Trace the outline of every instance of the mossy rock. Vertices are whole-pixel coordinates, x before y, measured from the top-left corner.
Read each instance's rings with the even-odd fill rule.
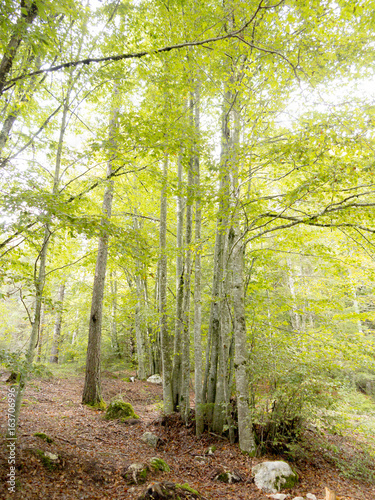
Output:
[[[122,476],[128,484],[141,484],[145,482],[147,478],[148,472],[149,474],[149,469],[148,465],[141,463],[132,463],[122,474]]]
[[[159,483],[153,483],[147,486],[146,490],[138,498],[138,500],[199,500],[202,498],[199,492],[190,487],[187,483],[181,484],[174,483],[168,482],[163,482]]]
[[[40,432],[37,432],[33,434],[35,435],[33,436],[38,437],[42,439],[46,442],[49,443],[53,443],[54,441],[53,439],[48,436],[44,433]]]
[[[152,459],[151,457],[150,464],[151,466],[154,470],[159,471],[170,472],[170,468],[168,464],[162,459],[157,457],[153,457]]]
[[[133,408],[131,404],[120,400],[115,400],[110,403],[106,411],[105,419],[109,420],[120,419],[121,421],[125,421],[128,419],[139,419],[139,416],[135,413]]]
[[[37,449],[36,449],[32,451],[34,452],[34,454],[39,457],[43,465],[47,470],[52,471],[54,470],[58,467],[59,463],[59,458],[57,455]]]

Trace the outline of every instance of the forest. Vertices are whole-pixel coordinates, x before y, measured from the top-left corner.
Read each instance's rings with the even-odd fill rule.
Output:
[[[0,366],[9,379],[1,385],[4,405],[9,391],[15,389],[11,432],[2,406],[2,434],[11,440],[21,435],[28,409],[24,396],[38,379],[80,380],[79,406],[101,416],[110,403],[104,377],[121,378],[128,387],[144,387],[150,375],[161,376],[159,413],[192,430],[196,442],[214,436],[228,443],[249,459],[269,454],[296,459],[307,431],[345,437],[357,444],[359,477],[375,484],[375,264],[375,157],[375,3],[371,0],[222,0],[2,0],[0,8]],[[328,439],[321,446],[336,455]]]

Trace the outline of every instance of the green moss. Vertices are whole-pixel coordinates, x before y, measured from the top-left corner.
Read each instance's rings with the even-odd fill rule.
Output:
[[[92,404],[87,404],[88,407],[97,410],[102,410],[102,411],[106,410],[106,404],[104,400],[100,400],[99,402]]]
[[[293,488],[298,481],[298,474],[296,474],[293,470],[293,475],[287,476],[283,476],[283,475],[277,478],[275,482],[275,486],[277,490],[284,489],[288,489]]]
[[[131,404],[123,401],[118,400],[116,401],[112,401],[109,405],[106,412],[105,418],[109,420],[118,419],[124,422],[126,419],[133,418],[137,419],[140,417],[135,413]]]
[[[176,482],[176,487],[189,492],[195,495],[200,496],[200,494],[195,490],[188,485],[188,483],[181,484],[177,484]]]
[[[157,457],[153,457],[150,461],[150,464],[152,468],[158,471],[161,471],[170,472],[170,468],[168,464],[163,460]]]
[[[48,436],[45,433],[37,432],[33,434],[35,435],[33,436],[38,437],[42,439],[48,443],[52,443],[54,442],[53,439]]]

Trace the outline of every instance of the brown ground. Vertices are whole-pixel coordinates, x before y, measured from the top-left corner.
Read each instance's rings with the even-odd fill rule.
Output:
[[[259,461],[274,457],[250,458],[241,454],[237,445],[230,445],[226,440],[209,434],[199,441],[194,435],[194,431],[181,425],[176,421],[167,426],[162,426],[157,422],[160,412],[162,393],[161,387],[145,382],[131,383],[103,376],[103,396],[106,401],[121,393],[125,401],[130,401],[142,421],[137,425],[127,425],[117,421],[107,421],[103,419],[103,412],[92,410],[80,404],[84,377],[71,377],[67,379],[36,380],[29,383],[26,393],[20,421],[19,437],[17,441],[16,475],[18,488],[17,493],[8,493],[6,481],[9,472],[8,453],[5,439],[1,437],[0,456],[0,499],[8,500],[51,499],[65,500],[88,499],[132,500],[137,498],[145,486],[128,486],[120,474],[132,462],[144,462],[155,456],[162,458],[171,466],[171,472],[152,472],[147,482],[160,481],[185,482],[198,491],[208,500],[265,500],[270,497],[259,491],[251,480],[251,467]],[[313,492],[319,499],[324,497],[325,485],[336,492],[340,500],[375,500],[375,486],[342,478],[335,467],[317,454],[312,461],[293,464],[300,477],[299,485],[291,491],[291,498]],[[243,478],[243,482],[232,485],[223,484],[213,480],[214,473],[221,467],[235,471]],[[35,454],[34,449],[39,449],[59,455],[61,462],[57,470],[48,471]],[[5,436],[7,403],[6,397],[8,386],[4,383],[5,373],[0,386],[0,409],[1,435]],[[155,432],[164,441],[155,451],[139,439],[145,431]],[[217,445],[213,456],[206,456],[204,463],[199,462],[195,457],[204,455],[210,445]],[[40,438],[34,436],[34,432],[43,432],[55,440],[49,445]]]

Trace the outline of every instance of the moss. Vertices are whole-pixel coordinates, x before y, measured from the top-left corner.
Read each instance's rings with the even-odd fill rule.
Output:
[[[33,436],[38,437],[42,439],[48,443],[52,443],[54,442],[53,439],[48,436],[45,433],[37,432],[33,434],[35,435]]]
[[[293,488],[298,481],[298,474],[293,471],[293,475],[285,476],[283,475],[277,478],[275,482],[275,486],[277,490],[284,489],[288,489]]]
[[[106,410],[106,404],[104,400],[100,400],[99,402],[92,404],[87,404],[88,407],[94,409],[103,411]]]
[[[177,484],[176,482],[176,487],[198,496],[200,496],[200,494],[195,490],[188,485],[188,483],[181,484]]]
[[[106,412],[105,418],[109,420],[118,419],[124,422],[126,419],[132,418],[139,419],[139,416],[135,413],[133,408],[131,404],[123,401],[118,400],[116,401],[112,401],[109,405]]]
[[[170,468],[168,464],[163,460],[157,457],[153,457],[150,461],[150,464],[152,468],[158,471],[170,472]]]

